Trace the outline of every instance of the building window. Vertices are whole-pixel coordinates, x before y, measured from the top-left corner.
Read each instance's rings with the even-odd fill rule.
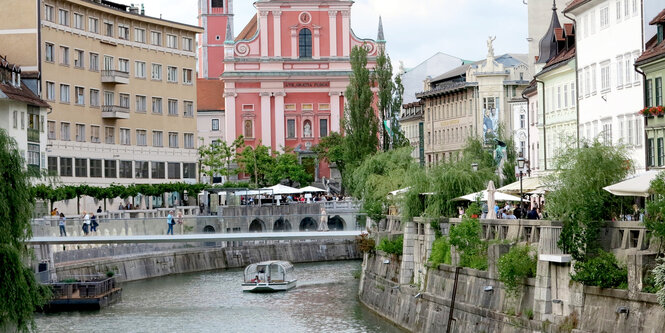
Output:
[[[177,68],[172,66],[167,66],[167,81],[170,82],[176,83],[177,81]]]
[[[214,131],[219,131],[219,119],[212,119],[211,124],[211,130]]]
[[[35,167],[40,168],[41,157],[39,144],[31,144],[29,143],[27,147],[27,164]]]
[[[149,162],[145,161],[136,161],[135,164],[135,178],[142,179],[148,179],[149,177]]]
[[[85,134],[85,125],[83,124],[76,124],[76,141],[79,142],[85,142],[86,135]]]
[[[647,107],[652,107],[653,105],[653,84],[652,79],[648,79],[646,82],[647,85],[646,90],[646,101]]]
[[[132,178],[133,174],[133,165],[132,161],[120,161],[119,170],[119,178]]]
[[[72,172],[72,158],[66,158],[60,157],[60,176],[71,177],[73,173]]]
[[[115,160],[104,160],[104,174],[105,178],[117,178],[117,161]]]
[[[61,125],[61,129],[60,140],[65,141],[70,141],[70,124],[68,123],[62,122]]]
[[[151,77],[152,80],[161,80],[162,78],[162,66],[159,64],[152,64]]]
[[[178,36],[174,35],[167,34],[167,47],[170,48],[176,49],[177,47],[177,37]]]
[[[249,138],[253,138],[253,125],[251,120],[245,120],[244,123],[244,133],[245,137]]]
[[[104,59],[104,70],[114,70],[114,58],[111,56],[106,56],[105,54]]]
[[[47,21],[53,22],[54,20],[54,7],[49,5],[45,5],[44,15],[44,19]]]
[[[211,7],[214,8],[223,8],[223,4],[224,0],[211,0]]]
[[[88,28],[89,32],[94,33],[98,33],[99,31],[99,22],[97,18],[89,17],[88,24]]]
[[[161,36],[161,32],[153,31],[151,31],[151,43],[152,45],[161,46],[162,44]]]
[[[102,160],[98,159],[90,159],[89,162],[89,176],[95,178],[101,178],[102,176]]]
[[[115,144],[115,131],[114,127],[105,127],[105,143],[108,144]]]
[[[631,84],[631,79],[633,70],[633,66],[631,64],[631,57],[630,53],[624,56],[625,77],[625,82],[626,86]]]
[[[69,26],[69,13],[68,11],[63,9],[59,9],[58,14],[59,12],[59,24],[66,26]]]
[[[90,98],[89,102],[90,106],[94,106],[97,107],[100,105],[99,98],[99,90],[95,89],[90,89]]]
[[[70,101],[70,86],[65,84],[61,84],[60,87],[60,101],[64,103],[69,103]]]
[[[311,32],[308,28],[304,28],[300,30],[299,37],[299,58],[312,58],[312,37]]]
[[[84,29],[84,25],[83,21],[84,17],[82,14],[74,13],[74,28],[83,30]]]
[[[592,93],[595,94],[596,94],[597,90],[597,85],[596,64],[592,64],[591,67],[592,88]],[[609,71],[608,74],[609,76]]]
[[[185,133],[184,136],[184,148],[189,149],[193,149],[194,147],[194,134],[192,133]]]
[[[608,61],[601,64],[601,92],[606,92],[610,90],[611,89],[610,84],[610,62]]]
[[[54,62],[54,45],[50,43],[45,43],[45,61],[50,62]]]
[[[46,85],[46,99],[51,101],[55,100],[55,83],[53,82],[48,82],[47,80]]]
[[[623,86],[623,74],[624,72],[623,67],[624,61],[623,63],[623,59],[620,55],[620,57],[617,57],[617,61],[616,63],[617,67],[616,71],[617,87],[620,88]]]
[[[296,128],[295,119],[287,119],[287,138],[293,139],[296,138]]]
[[[174,132],[169,132],[169,147],[172,148],[178,148],[178,133]]]
[[[140,78],[146,78],[146,63],[141,61],[136,61],[135,64],[135,77]]]
[[[661,106],[663,105],[662,92],[662,79],[663,78],[659,77],[655,79],[655,106]]]
[[[191,84],[192,82],[192,70],[190,69],[183,69],[183,83],[186,84]]]
[[[612,143],[612,124],[610,123],[606,124],[604,124],[602,125],[603,129],[602,138],[603,136],[603,142],[608,145],[611,145]]]
[[[186,51],[192,51],[193,49],[193,42],[192,38],[184,37],[182,38],[183,50]]]
[[[576,105],[577,95],[576,97],[575,83],[571,83],[571,96],[570,94],[571,101],[571,105],[574,106]]]
[[[523,129],[525,128],[525,124],[526,124],[525,120],[525,116],[524,114],[520,114],[520,128]]]
[[[120,131],[120,144],[123,145],[131,145],[131,130],[126,128],[121,128]]]
[[[76,158],[75,161],[75,176],[78,177],[87,177],[87,170],[88,168],[87,163],[87,159]]]
[[[622,15],[622,5],[621,0],[617,0],[615,4],[616,8],[615,9],[616,19],[618,23],[621,19]]]
[[[104,105],[107,106],[112,106],[115,104],[114,93],[115,92],[109,91],[105,91],[104,94]]]
[[[146,130],[136,130],[136,145],[139,146],[147,146],[147,135]]]
[[[657,141],[657,166],[663,166],[663,155],[665,154],[663,144],[663,138],[658,138]]]
[[[49,175],[54,175],[52,176],[58,175],[58,157],[49,156],[48,159],[48,169]]]
[[[91,71],[99,71],[99,55],[95,53],[91,53],[89,54],[90,62],[89,66]]]
[[[161,131],[153,131],[153,138],[152,142],[154,147],[163,147],[163,132]]]
[[[61,46],[60,49],[60,64],[68,66],[70,62],[69,59],[69,48],[64,46]]]
[[[327,137],[328,135],[328,119],[320,119],[320,137]]]
[[[119,95],[119,106],[125,108],[129,109],[130,105],[130,96],[131,95],[122,93],[120,94]]]
[[[138,95],[136,97],[136,112],[141,113],[145,113],[147,109],[147,105],[146,96],[142,96]]]
[[[112,37],[113,37],[113,23],[107,22],[105,22],[104,25],[104,32],[105,36]]]
[[[183,103],[184,109],[183,111],[184,117],[192,117],[194,116],[193,109],[193,102],[189,101],[184,101]]]
[[[126,40],[129,40],[129,27],[125,26],[118,26],[118,38]]]
[[[152,113],[158,114],[162,114],[162,98],[158,97],[153,97],[152,100]]]
[[[178,101],[173,99],[169,99],[167,103],[168,113],[168,115],[175,116],[179,115],[178,114]]]
[[[80,105],[84,105],[84,88],[82,87],[75,87],[75,104]]]
[[[165,163],[163,162],[151,162],[151,177],[154,179],[164,179],[165,177]]]
[[[48,129],[47,131],[48,139],[51,140],[55,140],[56,138],[55,129],[56,125],[55,121],[48,121],[47,125]],[[14,128],[16,128],[16,111],[14,111]]]
[[[75,54],[74,65],[76,68],[84,68],[84,51],[82,50],[75,50]]]
[[[146,41],[146,32],[144,29],[136,28],[135,29],[135,41],[141,43],[145,43]]]
[[[119,65],[118,70],[122,72],[129,73],[129,60],[127,59],[118,59],[118,63]]]
[[[171,179],[180,179],[180,163],[174,162],[169,162],[168,165],[168,178]]]
[[[18,111],[13,111],[13,128],[17,129],[18,127]]]
[[[196,163],[183,163],[183,178],[188,179],[195,179],[196,177]]]
[[[100,143],[100,128],[99,126],[91,125],[91,140],[89,140],[93,143]]]
[[[562,91],[561,86],[558,86],[557,89],[557,107],[556,105],[557,110],[561,109],[562,105]]]

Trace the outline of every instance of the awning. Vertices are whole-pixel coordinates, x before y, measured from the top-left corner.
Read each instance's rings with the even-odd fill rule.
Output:
[[[539,190],[545,191],[544,187],[543,178],[536,176],[530,177],[523,177],[522,182],[522,192],[524,193],[533,192]],[[518,179],[517,181],[497,189],[497,191],[514,194],[520,194],[520,182]]]
[[[453,201],[475,201],[478,197],[482,202],[486,202],[488,199],[488,190],[484,190],[479,192],[469,194],[453,199]],[[495,201],[520,201],[519,197],[504,193],[497,191],[494,194]]]
[[[633,177],[612,185],[604,187],[605,190],[617,196],[631,196],[648,197],[649,195],[650,184],[652,180],[656,178],[658,174],[662,170],[650,170]]]

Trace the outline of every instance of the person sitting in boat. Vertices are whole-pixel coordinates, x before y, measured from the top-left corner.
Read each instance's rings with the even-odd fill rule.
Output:
[[[255,283],[259,283],[260,281],[259,277],[257,274],[254,279],[250,280],[251,282]]]

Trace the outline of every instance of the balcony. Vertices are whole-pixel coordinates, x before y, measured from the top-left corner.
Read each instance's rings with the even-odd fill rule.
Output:
[[[27,131],[27,138],[28,142],[37,143],[41,142],[40,141],[40,135],[39,130],[30,128],[28,128]]]
[[[129,84],[129,73],[117,70],[101,70],[101,79],[102,83],[123,84]]]
[[[113,105],[102,105],[102,118],[107,119],[129,119],[129,109],[128,107]]]

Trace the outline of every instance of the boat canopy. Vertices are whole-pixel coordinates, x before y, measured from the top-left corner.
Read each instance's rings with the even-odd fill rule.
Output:
[[[294,268],[290,262],[286,261],[262,261],[264,262],[253,263],[246,267],[244,271],[244,282],[249,283],[258,276],[258,279],[263,282],[280,282],[293,280],[295,279]]]

